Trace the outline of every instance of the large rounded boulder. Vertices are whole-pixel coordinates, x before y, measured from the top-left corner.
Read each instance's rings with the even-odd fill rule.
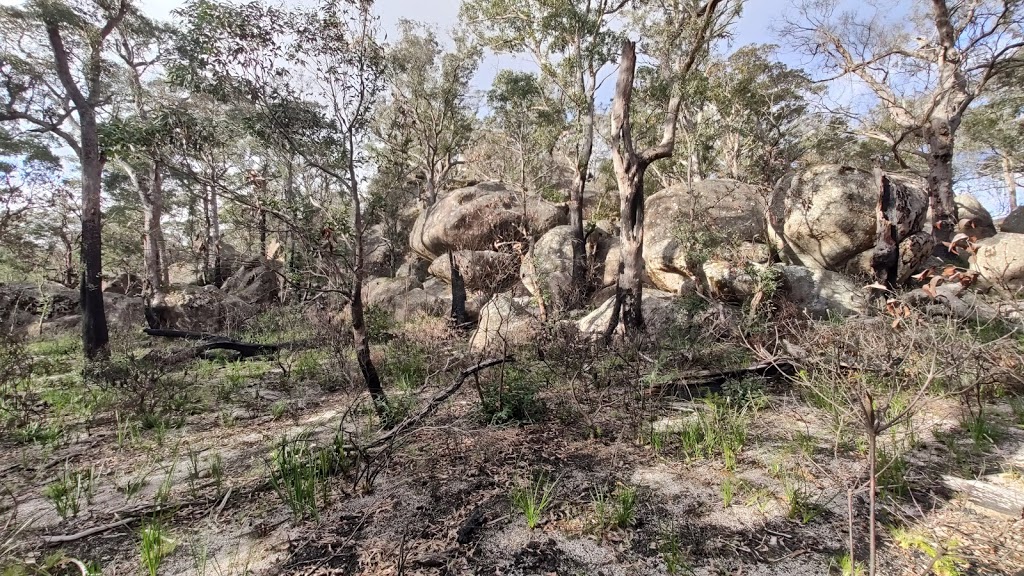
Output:
[[[871,173],[846,166],[823,165],[786,175],[775,188],[768,209],[768,235],[784,262],[817,270],[851,273],[866,273],[864,253],[874,250],[876,239],[877,186]],[[897,176],[890,176],[895,193],[899,237],[906,240],[901,244],[901,252],[931,248],[920,239],[910,240],[923,231],[927,216],[929,197],[919,183]],[[925,253],[908,254],[904,258],[909,266],[901,276],[912,274],[913,263],[924,260]]]
[[[1024,234],[1024,206],[1017,208],[1004,218],[999,228],[1000,232],[1006,232],[1011,233]]]
[[[419,214],[408,237],[411,249],[422,258],[432,261],[451,250],[494,250],[497,245],[512,242],[524,242],[530,237],[536,238],[554,227],[568,222],[568,206],[548,202],[535,195],[526,195],[506,189],[501,183],[483,183],[473,186],[450,191],[439,198],[435,204]]]
[[[470,348],[475,352],[490,350],[505,351],[509,348],[530,343],[541,327],[539,310],[536,308],[534,299],[529,297],[516,297],[510,293],[495,295],[480,311],[478,324],[470,339]]]
[[[687,185],[678,185],[667,188],[649,197],[646,202],[645,243],[643,254],[649,279],[657,288],[670,292],[679,292],[698,271],[689,270],[691,263],[724,258],[724,254],[718,253],[736,247],[766,241],[766,225],[764,216],[767,201],[756,187],[730,180],[706,180]]]
[[[978,241],[974,247],[975,253],[972,257],[972,268],[978,272],[987,279],[998,285],[1008,288],[1018,289],[1024,287],[1024,234],[1001,232],[995,236]]]
[[[977,239],[989,238],[998,234],[992,215],[981,203],[976,197],[968,194],[962,194],[955,197],[959,218],[958,231]]]
[[[256,314],[256,308],[238,297],[228,294],[212,285],[204,286],[184,285],[174,289],[167,294],[162,305],[153,309],[158,318],[158,323],[162,328],[211,333],[220,333],[229,332],[238,328],[246,321]]]

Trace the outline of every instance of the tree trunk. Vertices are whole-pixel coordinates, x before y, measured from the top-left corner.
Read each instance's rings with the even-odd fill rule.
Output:
[[[81,126],[82,218],[81,256],[83,272],[80,285],[82,317],[83,352],[88,360],[107,357],[109,338],[102,291],[101,195],[102,187],[102,161],[99,144],[95,110],[90,107],[78,110]]]
[[[454,252],[449,250],[448,255],[451,272],[451,291],[452,295],[451,320],[456,327],[460,327],[466,325],[468,321],[466,309],[466,302],[467,298],[465,284]]]
[[[642,277],[644,269],[644,261],[642,256],[644,235],[644,211],[643,180],[647,164],[634,150],[631,133],[630,110],[636,61],[635,42],[624,41],[621,54],[612,112],[612,143],[613,161],[620,197],[620,243],[621,259],[616,291],[616,309],[621,313],[621,319],[627,337],[633,337],[644,329],[644,321],[642,311]],[[614,317],[608,333],[614,330]]]
[[[136,183],[144,214],[144,257],[146,269],[146,278],[147,284],[146,295],[152,305],[160,304],[166,289],[164,254],[164,241],[161,223],[163,202],[162,195],[162,176],[160,162],[153,162],[148,166],[149,172],[145,178],[138,178]]]
[[[572,267],[571,272],[575,289],[567,291],[567,295],[572,294],[582,295],[585,291],[585,287],[587,266],[583,215],[584,195],[593,149],[595,114],[593,87],[597,79],[592,75],[591,87],[587,95],[587,110],[583,117],[583,132],[576,163],[574,177],[569,197],[569,225],[571,230],[572,252]],[[561,302],[560,305],[571,308],[576,302]]]
[[[387,400],[381,384],[379,375],[372,360],[368,336],[365,324],[364,307],[361,294],[362,284],[362,272],[358,271],[353,275],[352,288],[352,295],[350,303],[350,312],[352,323],[353,344],[356,351],[357,361],[362,376],[373,401],[376,410],[379,416],[385,417],[387,407]],[[362,252],[362,240],[359,238],[357,252]]]
[[[210,237],[208,246],[212,247],[213,261],[213,284],[218,288],[223,284],[224,280],[222,272],[221,247],[221,241],[219,215],[217,192],[213,187],[209,187],[209,194]]]
[[[1011,212],[1018,208],[1017,194],[1016,175],[1010,158],[1004,155],[1002,162],[1004,177],[1007,189],[1007,195],[1009,202],[1009,208]]]
[[[933,255],[947,260],[950,255],[948,245],[955,233],[958,217],[953,186],[953,162],[954,139],[953,128],[947,119],[935,117],[925,129],[928,146],[928,173],[926,181],[929,198],[933,236],[936,242]]]
[[[895,197],[891,182],[881,169],[876,167],[874,171],[875,181],[878,192],[878,199],[876,209],[876,245],[871,258],[871,265],[877,283],[883,285],[891,290],[899,283],[898,272],[900,258],[898,224],[896,220]]]
[[[267,215],[265,210],[259,208],[258,212],[259,220],[259,231],[260,255],[265,257],[267,253],[267,240],[268,236],[267,221]]]
[[[627,337],[632,337],[644,329],[644,321],[642,311],[642,278],[644,270],[644,260],[642,256],[644,239],[644,204],[643,189],[644,167],[634,161],[617,175],[618,186],[620,191],[620,238],[621,264],[617,292],[621,300],[621,318]]]
[[[353,264],[351,286],[350,312],[352,323],[353,344],[356,351],[357,362],[378,416],[383,420],[387,420],[388,410],[387,399],[382,386],[380,378],[372,359],[368,334],[366,330],[362,297],[362,287],[365,274],[365,231],[354,161],[350,157],[348,168],[349,197],[352,208],[353,240]],[[350,132],[349,150],[355,149]]]

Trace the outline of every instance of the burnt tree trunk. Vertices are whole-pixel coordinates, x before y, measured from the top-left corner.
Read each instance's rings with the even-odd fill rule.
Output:
[[[212,273],[214,286],[219,288],[223,283],[225,279],[222,272],[222,256],[219,214],[218,199],[216,190],[213,187],[209,187],[209,203],[210,237],[208,243],[208,250],[212,250]]]
[[[466,306],[467,297],[464,280],[461,273],[454,251],[449,251],[448,254],[451,272],[451,282],[452,304],[450,318],[455,327],[460,327],[466,325],[468,321]]]
[[[878,191],[878,198],[876,208],[876,245],[871,258],[871,265],[876,282],[891,290],[899,283],[898,275],[900,258],[899,249],[900,242],[895,204],[896,200],[892,184],[881,168],[876,167],[874,171],[875,181]]]
[[[358,189],[358,181],[354,162],[350,159],[348,165],[347,182],[352,211],[354,238],[351,282],[350,311],[352,326],[353,343],[356,353],[357,363],[374,405],[377,415],[383,420],[387,420],[388,410],[387,398],[383,389],[380,376],[372,360],[369,338],[365,322],[362,288],[365,276],[365,224],[362,211],[362,202]],[[352,134],[348,133],[348,150],[356,149]]]
[[[655,161],[673,156],[682,100],[678,92],[673,92],[666,107],[660,142],[640,152],[636,151],[632,137],[630,111],[636,64],[636,43],[625,39],[622,45],[618,75],[611,114],[611,149],[620,198],[620,239],[621,259],[614,312],[620,313],[627,338],[635,338],[644,328],[642,305],[642,290],[645,201],[644,194],[644,176],[648,167]],[[689,74],[697,60],[707,47],[712,24],[718,17],[721,0],[710,0],[695,13],[702,21],[689,52],[670,63],[663,63],[677,85]],[[606,334],[606,339],[613,332],[618,319],[613,317]]]
[[[590,82],[586,90],[587,109],[582,119],[583,125],[583,133],[574,170],[574,176],[569,196],[569,224],[571,232],[572,252],[572,263],[571,272],[574,288],[563,294],[564,300],[559,305],[571,309],[585,293],[587,266],[583,211],[585,190],[593,149],[595,116],[594,93],[596,82],[596,72],[590,71],[588,78]]]
[[[80,107],[78,111],[81,122],[82,142],[81,162],[82,182],[82,242],[81,257],[83,272],[80,285],[82,317],[83,352],[87,358],[94,359],[106,356],[109,338],[102,291],[102,251],[101,218],[102,164],[98,137],[95,111],[90,105],[85,111]]]

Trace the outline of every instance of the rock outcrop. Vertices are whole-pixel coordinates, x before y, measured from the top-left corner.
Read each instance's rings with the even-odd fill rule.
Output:
[[[798,308],[810,317],[817,319],[826,319],[832,317],[845,317],[855,315],[864,311],[867,304],[868,293],[862,286],[844,275],[826,270],[815,270],[799,266],[780,266],[783,295],[784,299]]]
[[[185,285],[169,290],[162,306],[156,311],[161,327],[181,330],[214,333],[226,333],[239,327],[256,313],[256,308],[238,297],[228,294],[213,286],[203,286]]]
[[[77,314],[79,309],[80,292],[54,282],[47,281],[38,283],[0,284],[0,320],[9,325],[15,325],[41,317],[46,320]]]
[[[1007,216],[1003,220],[999,228],[1001,232],[1024,234],[1024,205],[1014,210]]]
[[[535,195],[524,195],[508,190],[501,183],[482,183],[473,186],[450,191],[440,196],[435,204],[422,212],[416,220],[409,235],[409,247],[422,258],[432,261],[452,250],[494,250],[496,245],[511,242],[525,242],[528,234],[536,238],[553,228],[568,221],[568,206],[550,203]]]
[[[992,215],[973,195],[963,194],[955,197],[959,218],[958,231],[966,234],[970,237],[980,239],[989,238],[996,235],[997,231]]]
[[[111,293],[129,296],[140,297],[143,293],[143,282],[141,278],[134,274],[125,272],[120,274],[113,278],[104,281],[102,287],[103,293]]]
[[[990,281],[1005,288],[1018,289],[1024,287],[1024,234],[1002,232],[994,236],[978,241],[975,246],[975,253],[971,258],[972,268]]]
[[[766,238],[765,210],[766,201],[756,187],[729,180],[708,180],[695,183],[691,186],[678,185],[663,190],[647,198],[644,255],[647,275],[654,286],[669,292],[678,292],[690,283],[696,271],[689,269],[691,262],[711,260],[730,260],[735,247],[751,243],[764,242]]]
[[[512,347],[528,343],[532,340],[540,326],[539,313],[534,305],[534,299],[530,297],[516,297],[511,294],[497,294],[480,311],[477,327],[470,339],[470,348],[476,352],[488,350],[503,350],[507,346]]]
[[[674,294],[656,290],[644,290],[642,295],[641,304],[645,324],[648,330],[654,332],[660,331],[669,326],[675,321],[677,314],[676,299]],[[614,297],[608,299],[594,310],[575,323],[581,335],[586,338],[594,339],[602,337],[610,323],[614,309]],[[621,335],[624,329],[620,321],[615,333]]]
[[[873,174],[846,166],[823,165],[785,176],[775,188],[768,210],[768,234],[784,262],[813,269],[849,273],[870,273],[870,266],[865,271],[863,255],[875,247],[877,192]],[[901,248],[907,264],[901,276],[906,277],[913,273],[913,263],[923,261],[931,250],[926,240],[917,236],[924,230],[928,207],[927,193],[916,183],[900,177],[891,176],[895,186]]]
[[[225,294],[233,296],[251,305],[269,305],[279,301],[283,281],[282,277],[276,270],[277,262],[259,259],[252,261],[246,262],[230,277],[222,284],[221,289]]]

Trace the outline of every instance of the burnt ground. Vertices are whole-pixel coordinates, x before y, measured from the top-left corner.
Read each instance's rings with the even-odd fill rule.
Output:
[[[140,416],[121,390],[83,382],[74,368],[74,346],[63,337],[27,344],[26,354],[51,363],[20,396],[34,423],[5,434],[0,461],[0,479],[5,495],[0,518],[4,574],[80,574],[77,562],[106,574],[140,573],[143,529],[157,527],[164,540],[158,574],[478,574],[482,575],[791,574],[840,574],[848,537],[848,489],[866,479],[864,446],[786,382],[745,382],[738,400],[723,403],[745,430],[733,455],[714,450],[698,455],[686,453],[682,433],[711,403],[644,395],[645,380],[611,384],[598,392],[576,382],[554,379],[526,359],[516,359],[516,382],[537,381],[532,413],[497,424],[481,414],[481,394],[501,384],[501,366],[470,380],[432,415],[382,449],[362,450],[382,432],[364,394],[339,373],[347,369],[327,350],[297,352],[283,360],[236,362],[201,361],[167,377],[177,392],[160,418]],[[1003,398],[988,405],[992,442],[976,441],[964,428],[960,405],[947,397],[926,401],[912,426],[884,439],[901,455],[896,485],[882,487],[879,498],[879,567],[882,574],[1013,574],[1024,565],[1024,520],[993,512],[945,486],[943,477],[984,478],[1024,492],[1024,420]],[[343,437],[345,458],[318,485],[319,500],[314,512],[295,514],[270,480],[280,440],[301,436],[321,448]],[[416,385],[389,391],[414,414],[471,362],[453,343],[444,355],[436,348],[423,361],[430,367]],[[78,498],[79,512],[60,518],[49,487],[76,473],[92,477]],[[551,501],[532,530],[513,501],[517,489],[551,486]],[[866,559],[867,501],[863,491],[852,498],[858,561]],[[615,507],[620,494],[632,491],[636,500],[620,523],[601,513]],[[379,361],[388,366],[408,351],[409,342],[381,347]],[[173,346],[138,340],[137,347]]]

